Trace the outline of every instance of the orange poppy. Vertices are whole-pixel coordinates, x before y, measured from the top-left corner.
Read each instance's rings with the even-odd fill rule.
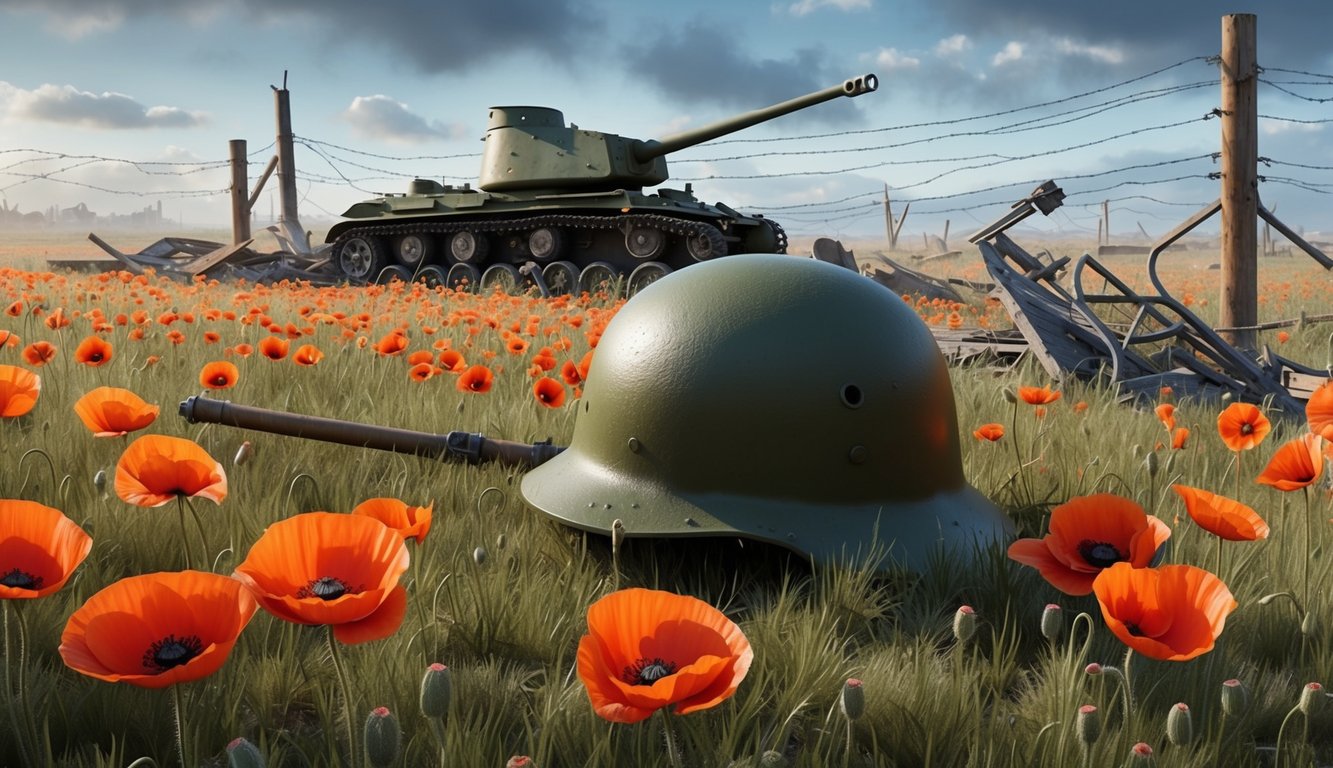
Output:
[[[199,375],[200,386],[210,389],[229,389],[237,383],[239,376],[239,369],[233,364],[226,361],[213,361],[204,365]]]
[[[0,348],[15,348],[21,345],[21,337],[9,331],[0,330]]]
[[[434,360],[434,353],[429,350],[419,350],[410,354],[407,359],[408,366],[414,366],[423,363],[432,363]]]
[[[221,464],[215,460],[201,447],[190,440],[162,435],[145,435],[135,440],[123,453],[116,466],[115,487],[117,496],[128,503],[143,507],[154,507],[164,505],[178,496],[201,497],[220,504],[227,495],[227,479]]]
[[[290,342],[288,340],[279,338],[274,336],[265,336],[259,343],[259,353],[270,360],[278,361],[283,359],[287,356]]]
[[[1328,440],[1333,441],[1333,380],[1326,382],[1313,392],[1306,405],[1306,415],[1310,430]]]
[[[1178,427],[1172,433],[1172,448],[1178,450],[1183,449],[1190,434],[1190,429],[1183,427]]]
[[[268,526],[233,575],[252,589],[261,605],[275,617],[291,622],[310,625],[332,625],[335,638],[348,644],[386,638],[398,630],[406,611],[406,590],[398,581],[409,565],[409,556],[402,535],[371,516],[314,512],[299,514]]]
[[[433,377],[437,368],[428,362],[424,362],[412,366],[408,372],[411,379],[419,383],[426,381]]]
[[[385,335],[376,343],[375,348],[378,354],[382,356],[390,356],[402,353],[407,347],[409,342],[406,336],[399,330],[395,330]]]
[[[241,582],[223,575],[195,571],[153,573],[125,578],[100,590],[71,615],[61,636],[59,651],[66,665],[82,674],[109,682],[126,682],[143,688],[158,688],[203,678],[218,670],[227,659],[240,634],[258,608],[255,599]]]
[[[1188,514],[1201,527],[1220,538],[1231,541],[1250,541],[1268,538],[1269,527],[1252,508],[1232,499],[1200,489],[1174,483],[1171,488],[1185,501]]]
[[[208,331],[203,334],[203,339],[206,344],[214,344],[219,342],[221,338],[219,333],[212,331]]]
[[[1168,431],[1175,430],[1175,420],[1174,416],[1175,406],[1169,403],[1164,403],[1157,406],[1155,410],[1157,418],[1161,421]]]
[[[404,539],[414,538],[418,543],[422,542],[431,528],[433,504],[424,507],[412,506],[396,498],[383,497],[370,499],[358,504],[350,514],[368,516],[378,520],[401,534]]]
[[[324,357],[324,353],[312,344],[305,344],[298,348],[293,356],[293,362],[299,365],[306,366],[313,366],[319,363]]]
[[[552,378],[543,376],[536,381],[533,390],[535,399],[544,406],[552,408],[558,408],[564,404],[566,397],[566,391],[564,385]]]
[[[1141,506],[1129,499],[1111,494],[1097,494],[1073,499],[1052,509],[1048,533],[1043,539],[1027,538],[1012,542],[1007,555],[1017,562],[1037,568],[1045,579],[1059,590],[1071,595],[1090,594],[1096,575],[1114,563],[1127,561],[1133,568],[1143,568],[1149,565],[1157,550],[1170,536],[1170,529],[1158,518],[1146,514]]]
[[[439,365],[446,371],[450,373],[460,373],[465,370],[467,366],[464,357],[461,352],[455,349],[444,349],[439,356]]]
[[[40,394],[41,380],[39,376],[25,368],[9,365],[0,365],[0,418],[12,418],[25,415],[33,409]]]
[[[49,362],[55,358],[57,351],[57,347],[49,342],[44,340],[32,343],[25,347],[22,353],[25,361],[35,367],[39,367]]]
[[[93,541],[80,527],[58,510],[28,500],[0,499],[0,570],[0,599],[28,599],[46,596],[62,588],[90,550]]]
[[[576,386],[582,382],[582,376],[578,366],[573,360],[568,360],[561,366],[561,376],[565,383],[571,386]]]
[[[1135,568],[1126,563],[1118,563],[1100,572],[1094,583],[1093,589],[1108,627],[1125,644],[1142,655],[1163,661],[1182,661],[1194,658],[1211,650],[1224,628],[1226,616],[1238,606],[1227,586],[1211,572],[1189,565],[1170,565],[1157,568]]]
[[[1026,403],[1034,405],[1046,405],[1054,402],[1061,397],[1061,393],[1057,391],[1053,391],[1046,387],[1020,386],[1018,390],[1019,397]]]
[[[509,353],[515,355],[520,355],[526,352],[529,346],[528,342],[520,337],[515,336],[509,339],[506,344],[506,348]]]
[[[1261,443],[1271,430],[1271,423],[1256,406],[1248,403],[1233,402],[1219,414],[1217,422],[1218,431],[1223,441],[1230,450],[1238,452],[1252,449]]]
[[[482,365],[473,365],[460,375],[456,385],[458,389],[465,392],[484,393],[489,391],[493,385],[494,375],[490,369]]]
[[[752,646],[738,626],[718,610],[696,598],[655,590],[635,588],[612,592],[587,609],[588,633],[581,638],[577,655],[577,671],[587,690],[593,709],[601,717],[612,722],[631,723],[646,719],[659,709],[674,705],[675,714],[685,714],[714,707],[731,696],[747,674],[753,658]]]
[[[1320,477],[1325,462],[1321,454],[1322,437],[1312,432],[1307,432],[1281,446],[1275,453],[1262,473],[1256,478],[1256,482],[1274,487],[1281,491],[1291,491],[1307,487]]]
[[[973,436],[978,440],[985,440],[993,442],[1000,440],[1005,434],[1004,426],[998,423],[988,423],[982,425],[972,432]]]
[[[81,397],[73,407],[79,418],[95,437],[117,437],[146,427],[156,419],[160,410],[158,406],[149,404],[127,389],[108,387],[98,387]]]
[[[105,364],[111,360],[113,351],[112,345],[101,338],[96,336],[87,336],[78,346],[75,352],[75,360],[79,363],[94,367],[98,367]]]
[[[253,353],[254,349],[252,345],[248,343],[241,343],[232,348],[235,354],[244,358],[248,358]]]

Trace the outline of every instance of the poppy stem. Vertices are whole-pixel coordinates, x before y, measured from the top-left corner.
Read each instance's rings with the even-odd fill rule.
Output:
[[[47,462],[51,483],[51,499],[52,503],[60,503],[57,497],[59,486],[56,477],[56,473],[53,462],[49,455],[42,448],[33,448],[26,451],[20,459],[18,466],[21,469],[28,456],[34,454],[40,454]],[[25,474],[24,485],[26,485],[27,478]]]
[[[658,710],[662,713],[663,735],[666,750],[670,764],[674,768],[683,768],[683,763],[672,725],[672,718],[667,707]]]
[[[171,685],[175,735],[176,741],[176,747],[182,768],[187,768],[192,763],[186,758],[184,724],[182,715],[181,692],[181,683]]]
[[[344,705],[343,718],[348,749],[348,765],[355,765],[358,753],[356,749],[354,730],[352,724],[352,700],[350,694],[350,688],[345,669],[339,654],[338,645],[333,633],[333,625],[326,625],[326,637],[331,659],[339,684]]]
[[[198,532],[204,556],[200,567],[204,567],[204,564],[209,563],[209,548],[204,528],[202,525],[198,512],[190,501],[188,497],[181,496],[189,510]]]
[[[183,495],[177,494],[178,508],[178,518],[181,532],[182,542],[182,552],[184,559],[184,569],[190,569],[194,560],[192,556],[186,524],[185,517],[185,503]]]
[[[12,653],[9,628],[10,608],[10,600],[3,600],[0,605],[3,609],[3,627],[4,635],[3,642],[5,661],[5,687],[4,694],[20,756],[24,765],[35,765],[30,759],[28,747],[30,729],[28,723],[21,724],[18,713],[10,698],[14,690],[11,664],[15,658]],[[16,664],[20,696],[26,699],[26,688],[24,684],[24,667],[26,660],[24,656],[24,630],[21,619],[17,617],[18,609],[15,605],[14,610],[19,622],[19,652]],[[25,714],[29,715],[25,703],[19,706],[25,709]]]

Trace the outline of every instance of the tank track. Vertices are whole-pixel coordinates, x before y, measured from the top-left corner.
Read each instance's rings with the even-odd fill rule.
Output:
[[[544,227],[557,227],[568,230],[587,229],[619,230],[626,226],[654,227],[672,235],[688,236],[696,233],[701,226],[714,226],[710,223],[655,214],[629,214],[617,216],[590,216],[566,214],[549,215],[497,220],[493,218],[472,220],[426,221],[351,227],[338,237],[336,243],[353,236],[383,236],[392,237],[413,234],[450,234],[465,230],[488,234],[506,234],[528,231]],[[785,247],[784,233],[779,237]]]

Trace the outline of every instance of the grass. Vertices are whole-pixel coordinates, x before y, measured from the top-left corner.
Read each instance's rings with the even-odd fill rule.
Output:
[[[1250,482],[1274,450],[1303,427],[1286,421],[1243,464],[1239,495],[1273,526],[1269,540],[1223,546],[1219,573],[1239,602],[1215,651],[1183,664],[1132,657],[1130,706],[1113,673],[1089,676],[1090,662],[1124,671],[1125,648],[1105,627],[1094,599],[1064,596],[998,551],[979,552],[971,563],[940,560],[918,575],[812,568],[792,553],[732,540],[685,543],[628,539],[614,561],[608,541],[560,526],[525,506],[512,468],[457,465],[211,426],[190,426],[174,414],[174,403],[199,391],[198,371],[230,347],[268,335],[259,323],[206,319],[211,309],[305,327],[327,357],[315,368],[231,355],[242,371],[236,389],[213,395],[248,404],[437,432],[462,429],[515,440],[569,442],[575,408],[546,409],[535,402],[526,370],[536,349],[568,339],[556,360],[578,362],[609,312],[605,303],[450,297],[401,288],[345,290],[122,281],[0,270],[0,304],[22,301],[20,316],[0,315],[0,329],[59,346],[58,358],[40,369],[44,392],[31,415],[0,421],[0,497],[33,499],[62,510],[94,537],[92,553],[61,592],[36,601],[6,601],[6,669],[28,683],[0,698],[0,766],[21,764],[9,720],[35,724],[37,749],[58,766],[124,766],[146,756],[160,765],[176,765],[171,694],[84,678],[64,666],[56,650],[67,617],[90,595],[121,577],[180,566],[174,508],[139,509],[93,483],[99,470],[111,475],[126,439],[93,439],[72,413],[72,402],[99,384],[128,387],[163,411],[148,431],[190,437],[226,466],[231,490],[223,505],[194,504],[205,523],[212,571],[230,573],[269,523],[308,510],[346,511],[365,498],[388,496],[435,505],[435,528],[411,553],[408,615],[394,637],[342,650],[356,729],[374,706],[396,714],[404,732],[402,765],[501,766],[512,755],[529,754],[539,766],[661,765],[665,760],[660,721],[613,726],[594,715],[573,664],[587,606],[619,583],[697,595],[737,621],[753,645],[756,662],[734,696],[715,709],[674,719],[675,736],[689,766],[759,765],[765,752],[802,766],[1119,766],[1137,741],[1152,745],[1161,766],[1333,764],[1333,705],[1289,717],[1306,683],[1333,679],[1329,492],[1326,480],[1310,488],[1312,538],[1304,540],[1303,500]],[[1074,496],[1106,491],[1132,497],[1174,529],[1163,562],[1215,567],[1216,542],[1190,521],[1169,485],[1180,482],[1231,495],[1237,486],[1233,458],[1215,435],[1216,403],[1178,403],[1177,420],[1192,430],[1184,449],[1176,451],[1150,408],[1122,404],[1105,388],[1070,382],[1042,420],[1003,396],[1021,384],[1047,383],[1043,373],[1027,365],[1004,373],[977,366],[952,370],[965,477],[1012,514],[1025,535],[1041,535],[1049,508]],[[181,688],[186,743],[201,765],[226,765],[225,745],[244,735],[276,766],[356,764],[341,747],[343,705],[321,628],[291,625],[259,612],[219,673]],[[496,387],[486,395],[459,392],[448,374],[414,383],[402,357],[379,357],[369,348],[385,331],[405,323],[413,352],[446,337],[471,359],[495,350]],[[1323,311],[1330,278],[1295,261],[1262,264],[1265,320]],[[433,661],[451,668],[454,691],[440,742],[418,709],[419,682]],[[113,361],[99,369],[78,365],[71,358],[96,306],[112,321]],[[1293,329],[1283,354],[1319,366],[1328,352],[1327,325]],[[1216,274],[1181,261],[1171,276],[1179,295],[1214,296]],[[1305,631],[1289,600],[1264,596],[1299,589],[1308,559],[1316,624]],[[1179,701],[1191,709],[1194,740],[1178,747],[1166,739],[1167,713]],[[509,355],[499,331],[535,316],[538,331],[525,355]],[[847,678],[862,680],[867,710],[849,727],[837,704]],[[1076,712],[1094,704],[1104,720],[1099,739],[1086,747],[1075,733]],[[977,610],[979,632],[964,646],[952,637],[953,614],[964,603]],[[1221,712],[1222,682],[1243,680],[1250,701],[1243,714]],[[1052,642],[1040,634],[1042,611],[1051,602],[1064,609],[1063,636]],[[146,310],[146,337],[135,342],[113,317]],[[309,319],[312,313],[369,314],[347,339],[342,324]],[[973,440],[971,429],[994,420],[1012,429],[998,444]],[[57,307],[86,314],[62,330],[42,322]],[[165,312],[195,313],[195,322],[156,323]],[[18,348],[0,348],[0,363],[22,364]],[[243,440],[254,444],[249,462],[232,463]],[[25,654],[17,653],[19,619],[26,628]],[[167,340],[169,329],[184,330],[182,345]]]

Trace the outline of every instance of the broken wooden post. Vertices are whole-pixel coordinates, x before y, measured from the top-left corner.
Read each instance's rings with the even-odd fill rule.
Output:
[[[294,144],[291,123],[289,92],[286,87],[286,72],[284,72],[284,80],[282,89],[274,87],[277,124],[276,149],[281,211],[278,222],[278,229],[287,239],[296,252],[305,255],[311,252],[308,238],[299,221],[295,171]]]
[[[1102,204],[1102,219],[1099,231],[1104,231],[1105,235],[1105,244],[1110,245],[1109,203],[1109,201],[1104,200]]]
[[[230,157],[230,164],[232,175],[231,195],[232,213],[233,244],[238,244],[251,239],[250,222],[250,211],[248,187],[248,177],[247,142],[243,139],[234,139],[229,141]]]
[[[884,186],[884,198],[883,203],[885,216],[887,237],[890,250],[896,250],[896,246],[897,232],[894,225],[895,224],[891,207],[891,202],[889,197],[887,183]]]
[[[1220,326],[1245,329],[1258,323],[1257,280],[1257,101],[1256,16],[1252,14],[1230,14],[1222,17],[1221,97],[1221,261],[1222,273]],[[1255,349],[1257,338],[1254,330],[1234,330],[1225,334],[1226,340],[1234,346],[1245,349]]]

